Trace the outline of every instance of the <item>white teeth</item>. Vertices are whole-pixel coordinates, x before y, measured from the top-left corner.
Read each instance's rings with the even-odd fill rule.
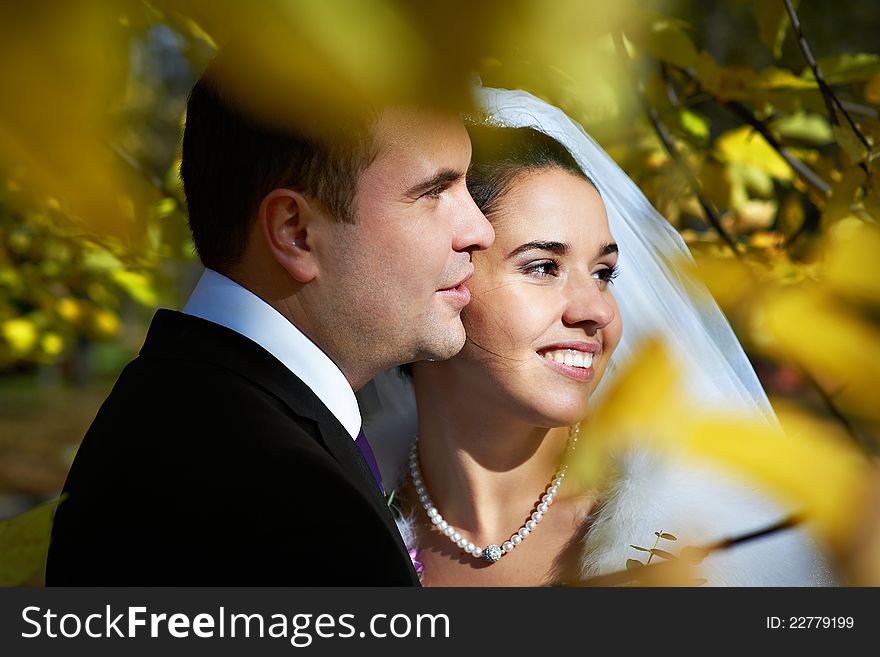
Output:
[[[583,352],[575,350],[563,349],[547,351],[543,353],[544,358],[569,366],[584,368],[588,368],[592,365],[593,353]]]

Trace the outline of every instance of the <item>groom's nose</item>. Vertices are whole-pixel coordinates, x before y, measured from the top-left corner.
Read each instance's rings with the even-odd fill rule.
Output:
[[[492,245],[495,239],[495,234],[492,226],[478,207],[466,189],[459,197],[457,205],[455,209],[454,226],[452,245],[455,251],[469,251],[487,249]]]

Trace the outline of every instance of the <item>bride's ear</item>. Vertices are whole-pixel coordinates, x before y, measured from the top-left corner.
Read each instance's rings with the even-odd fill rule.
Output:
[[[313,234],[315,230],[316,206],[300,193],[289,189],[275,189],[264,197],[259,207],[258,221],[268,249],[278,263],[297,281],[302,284],[308,283],[316,277],[318,272],[317,262],[313,248]]]

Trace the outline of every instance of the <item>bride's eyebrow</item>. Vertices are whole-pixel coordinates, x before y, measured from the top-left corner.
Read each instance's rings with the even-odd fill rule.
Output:
[[[556,255],[565,256],[570,249],[569,244],[556,241],[531,241],[517,247],[506,256],[508,259],[531,250],[539,250],[548,251]]]
[[[614,253],[619,253],[618,243],[605,243],[600,247],[598,257],[602,257]]]

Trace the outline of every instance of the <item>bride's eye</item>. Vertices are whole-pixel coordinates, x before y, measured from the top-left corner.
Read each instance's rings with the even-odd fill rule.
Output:
[[[545,278],[558,275],[559,269],[559,262],[551,259],[528,263],[528,264],[520,268],[523,273],[540,278]]]
[[[619,275],[619,269],[617,265],[612,266],[614,267],[607,267],[597,271],[592,274],[592,277],[600,282],[604,287],[612,283],[615,278]]]

